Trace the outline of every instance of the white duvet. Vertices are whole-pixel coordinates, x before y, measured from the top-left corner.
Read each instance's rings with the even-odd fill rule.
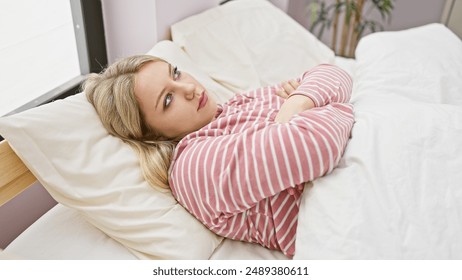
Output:
[[[356,53],[352,102],[355,106],[356,120],[349,143],[339,167],[330,174],[309,184],[303,195],[298,228],[295,259],[462,259],[462,41],[443,26],[437,23],[405,31],[376,33],[362,39]]]

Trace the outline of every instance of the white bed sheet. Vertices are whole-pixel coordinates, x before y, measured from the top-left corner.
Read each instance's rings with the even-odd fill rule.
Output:
[[[77,211],[64,206],[60,204],[57,204],[27,229],[10,244],[4,251],[9,257],[14,258],[34,260],[137,260],[136,256],[123,246],[87,222]],[[261,259],[278,260],[284,260],[288,258],[281,253],[266,249],[258,245],[230,240],[224,240],[217,248],[210,259],[219,260],[257,260]]]
[[[5,248],[4,252],[24,259],[64,259],[69,260],[90,259],[106,259],[110,260],[122,259],[124,260],[137,259],[132,253],[119,243],[106,235],[98,229],[87,222],[77,211],[64,206],[61,204],[57,204],[34,223]]]

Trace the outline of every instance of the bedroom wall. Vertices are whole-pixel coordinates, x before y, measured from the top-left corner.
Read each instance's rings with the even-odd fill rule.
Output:
[[[173,23],[182,19],[188,16],[218,5],[223,0],[196,0],[192,1],[188,0],[133,0],[129,1],[123,0],[101,0],[102,4],[104,23],[105,27],[108,62],[111,63],[120,58],[136,54],[143,54],[150,50],[156,42],[170,38],[169,26]]]
[[[37,182],[20,194],[13,200],[0,207],[0,248],[3,249],[31,224],[45,213],[57,203],[42,186],[39,182]]]
[[[406,29],[430,23],[441,22],[441,18],[446,1],[424,0],[395,0],[391,18],[391,23],[382,22],[385,31],[394,31]],[[289,0],[287,13],[303,26],[309,29],[309,12],[308,5],[313,2],[316,0]],[[323,42],[330,46],[331,38],[326,31],[324,35],[321,39]],[[370,13],[369,18],[380,21],[381,17],[379,13],[375,11]],[[334,0],[328,0],[325,2],[329,3],[334,2]]]

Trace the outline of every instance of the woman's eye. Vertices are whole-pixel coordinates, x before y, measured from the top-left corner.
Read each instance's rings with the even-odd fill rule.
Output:
[[[171,93],[167,93],[164,100],[164,108],[167,108],[170,104],[172,101],[173,97]]]
[[[181,70],[180,72],[176,66],[175,66],[173,70],[173,79],[175,80],[179,79],[181,75]]]

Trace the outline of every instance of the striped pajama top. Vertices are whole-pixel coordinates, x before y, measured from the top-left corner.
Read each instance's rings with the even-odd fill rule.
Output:
[[[260,244],[268,248],[282,251],[287,256],[294,256],[298,211],[304,183],[331,172],[338,163],[344,151],[354,122],[353,107],[348,103],[352,88],[352,80],[346,72],[333,65],[322,64],[311,69],[303,74],[298,80],[302,84],[290,95],[303,95],[312,99],[316,107],[296,115],[287,123],[277,123],[273,121],[284,99],[275,94],[281,85],[260,88],[235,96],[225,104],[219,105],[215,120],[203,128],[184,137],[177,145],[169,172],[169,181],[172,192],[177,201],[208,228],[217,234],[228,238]]]

